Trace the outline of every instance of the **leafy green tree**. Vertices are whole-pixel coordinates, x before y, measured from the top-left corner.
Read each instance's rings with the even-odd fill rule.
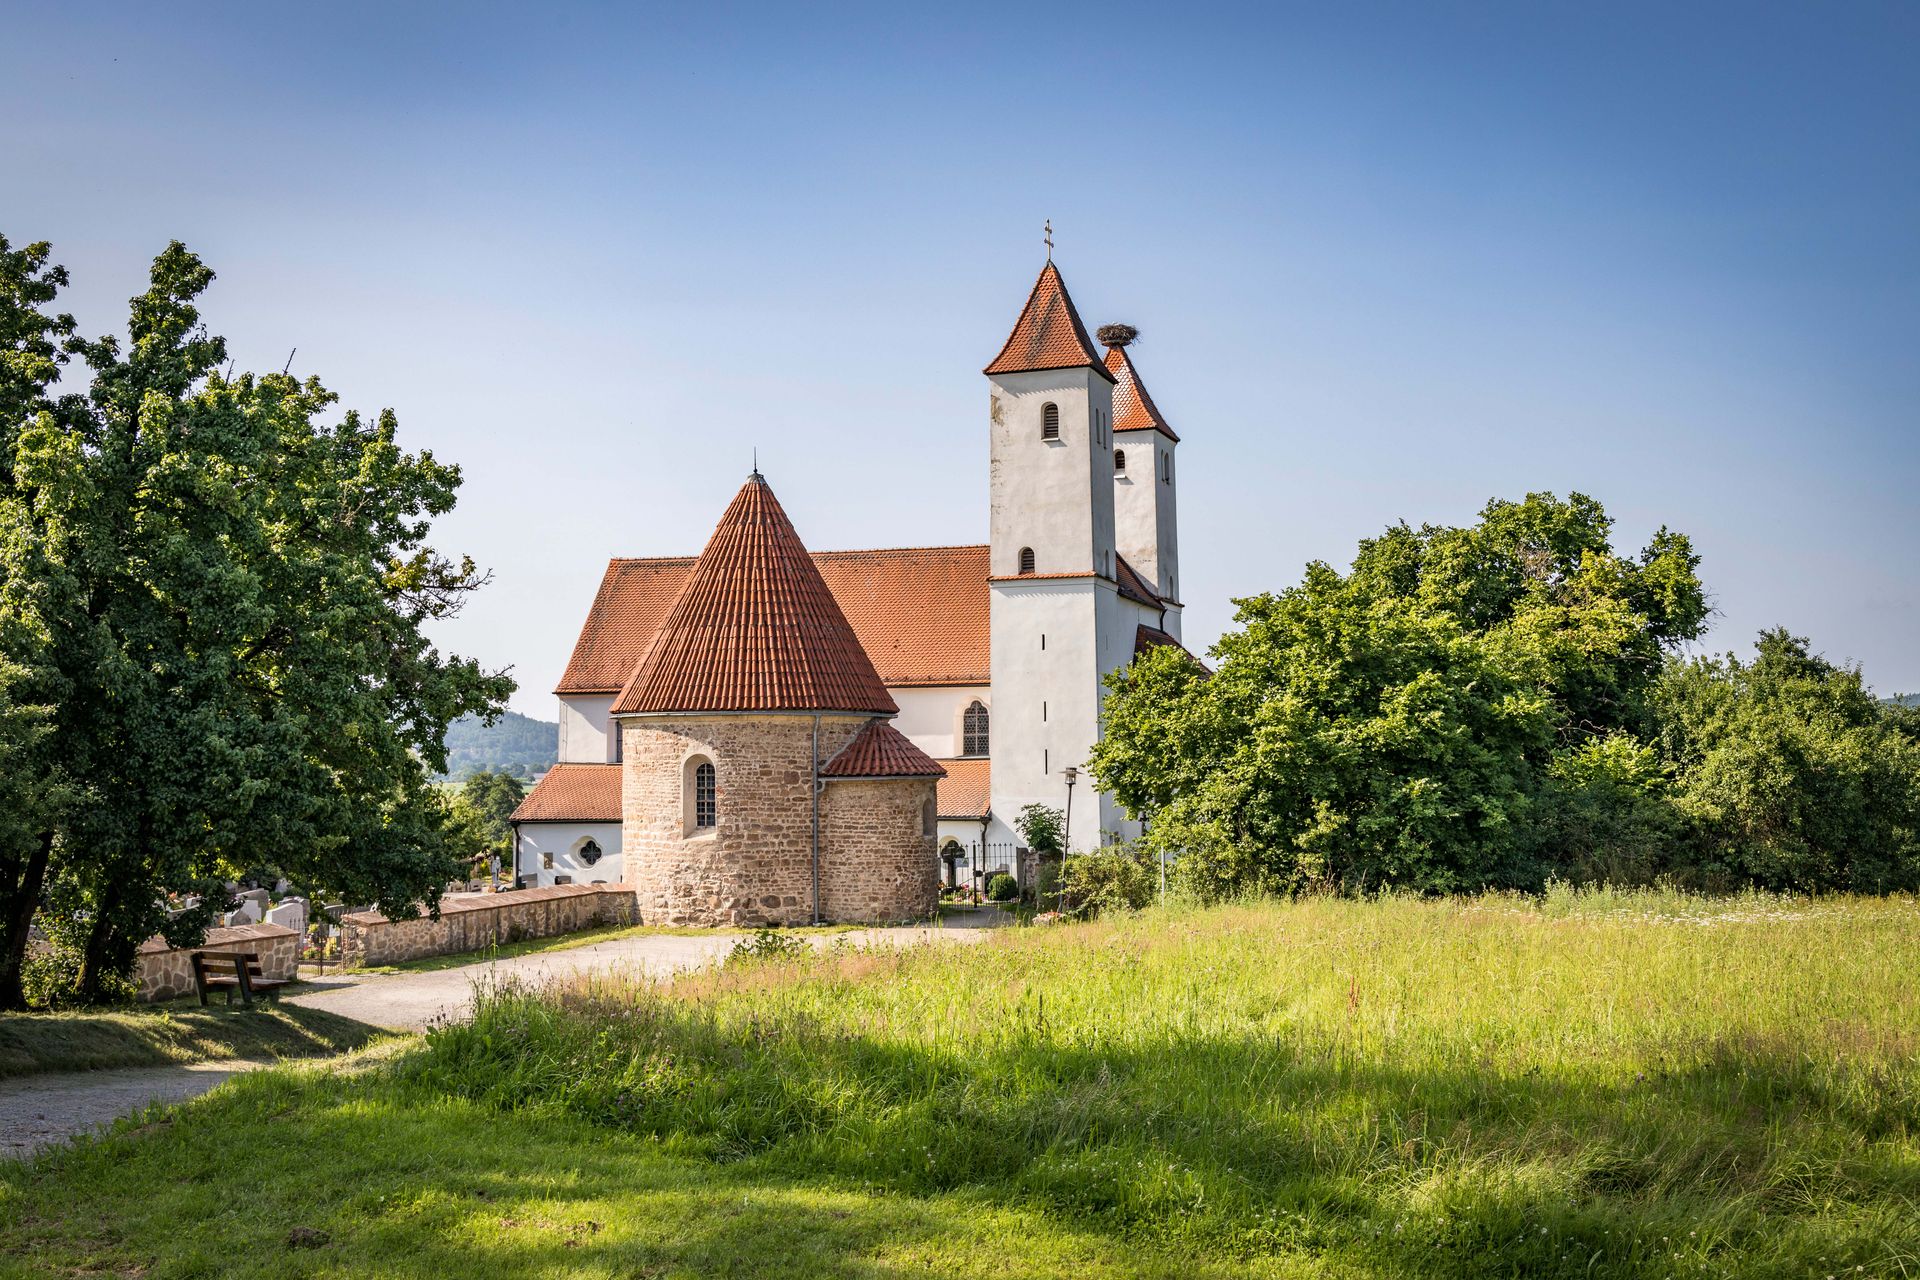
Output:
[[[428,772],[443,770],[446,725],[462,713],[497,714],[512,681],[436,651],[423,627],[452,615],[486,579],[469,561],[451,562],[425,543],[430,521],[453,507],[458,469],[397,448],[393,415],[326,420],[337,398],[315,379],[224,372],[226,345],[203,328],[195,304],[213,275],[176,242],[155,260],[149,290],[133,300],[129,340],[63,338],[61,349],[89,370],[91,386],[8,425],[7,491],[0,495],[0,593],[20,641],[12,659],[54,697],[43,748],[73,800],[23,848],[48,848],[41,918],[80,958],[75,984],[82,1000],[103,997],[148,935],[197,942],[235,869],[271,861],[300,886],[409,915],[458,869]],[[199,894],[199,912],[168,916],[167,894]],[[17,972],[24,937],[7,937],[6,969]],[[34,347],[33,324],[14,350]],[[34,905],[9,899],[9,917]]]
[[[468,775],[452,802],[452,825],[459,847],[467,857],[481,857],[491,854],[504,854],[511,831],[509,819],[514,810],[525,797],[526,789],[519,779],[506,772],[482,771]]]
[[[1202,894],[1334,884],[1360,889],[1392,884],[1435,890],[1534,884],[1556,869],[1537,813],[1558,759],[1571,780],[1588,742],[1650,729],[1650,693],[1667,651],[1700,633],[1707,610],[1688,539],[1663,529],[1636,559],[1614,554],[1603,508],[1589,497],[1534,494],[1522,502],[1495,501],[1467,528],[1397,526],[1361,545],[1349,574],[1315,562],[1296,588],[1238,601],[1240,627],[1213,650],[1218,668],[1210,674],[1177,649],[1158,648],[1110,679],[1105,735],[1090,760],[1096,776],[1132,813],[1151,817],[1149,846],[1180,854],[1180,874]]]
[[[1909,710],[1882,705],[1868,692],[1857,669],[1836,666],[1810,651],[1808,641],[1778,628],[1761,634],[1753,662],[1743,665],[1735,656],[1673,664],[1658,688],[1663,749],[1678,769],[1675,799],[1698,833],[1698,876],[1723,883],[1755,883],[1775,889],[1885,891],[1920,887],[1920,728]]]
[[[1022,808],[1015,821],[1015,825],[1030,850],[1037,854],[1059,854],[1064,846],[1064,825],[1062,809],[1039,803],[1032,803]]]

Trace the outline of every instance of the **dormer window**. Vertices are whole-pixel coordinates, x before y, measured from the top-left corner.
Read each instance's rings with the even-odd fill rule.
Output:
[[[1018,574],[1027,575],[1035,573],[1035,553],[1031,547],[1022,547],[1019,553],[1018,566]]]
[[[1117,473],[1124,473],[1126,469],[1126,455],[1124,450],[1117,448],[1114,452],[1114,468]]]
[[[1059,410],[1057,404],[1049,402],[1043,405],[1042,414],[1042,439],[1046,441],[1056,441],[1060,439],[1060,429]]]

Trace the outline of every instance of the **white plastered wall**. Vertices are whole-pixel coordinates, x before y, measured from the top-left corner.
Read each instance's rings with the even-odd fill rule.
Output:
[[[959,756],[964,743],[961,735],[963,711],[976,699],[991,708],[992,695],[989,685],[972,686],[890,687],[889,692],[901,710],[892,726],[923,751],[938,760]],[[990,740],[993,725],[989,719]]]
[[[1173,463],[1174,442],[1156,430],[1133,430],[1115,435],[1116,447],[1125,451],[1127,468],[1114,474],[1116,536],[1119,553],[1163,595],[1178,600],[1177,473]],[[1178,619],[1173,618],[1165,629],[1178,637]]]
[[[619,823],[522,822],[518,826],[518,846],[515,859],[516,875],[529,877],[528,884],[540,887],[551,886],[558,875],[570,875],[574,884],[620,883],[624,880],[621,850],[622,829]],[[587,839],[596,841],[603,855],[589,867],[580,857],[579,852]],[[545,854],[553,854],[553,867],[544,867]]]
[[[605,764],[618,762],[618,735],[610,717],[615,695],[562,695],[559,699],[558,759],[561,763],[586,763]]]

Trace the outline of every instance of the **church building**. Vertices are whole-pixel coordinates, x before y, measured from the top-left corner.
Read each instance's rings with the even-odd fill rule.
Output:
[[[1065,808],[1075,780],[1068,843],[1077,852],[1139,831],[1083,771],[1099,733],[1104,677],[1153,645],[1181,643],[1174,433],[1145,389],[1128,350],[1132,329],[1108,325],[1096,347],[1050,259],[998,355],[987,365],[990,541],[985,545],[807,552],[763,478],[749,479],[701,555],[611,560],[559,685],[559,759],[514,814],[516,874],[527,884],[626,882],[638,887],[643,918],[696,924],[902,919],[931,910],[935,875],[1017,869],[1015,819],[1028,803]]]

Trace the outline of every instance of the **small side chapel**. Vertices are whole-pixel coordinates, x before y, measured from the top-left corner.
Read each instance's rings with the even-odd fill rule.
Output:
[[[1076,851],[1137,834],[1138,826],[1082,772],[1099,733],[1103,678],[1152,646],[1181,643],[1174,432],[1141,381],[1125,325],[1103,327],[1097,348],[1049,257],[999,354],[988,364],[988,544],[808,553],[761,475],[750,477],[699,556],[611,560],[560,683],[559,761],[514,813],[515,874],[527,884],[622,882],[635,885],[644,919],[665,923],[737,924],[904,920],[932,911],[942,867],[962,851],[984,870],[1014,869],[1015,817],[1030,802],[1065,807],[1070,780],[1079,775],[1067,840]]]

